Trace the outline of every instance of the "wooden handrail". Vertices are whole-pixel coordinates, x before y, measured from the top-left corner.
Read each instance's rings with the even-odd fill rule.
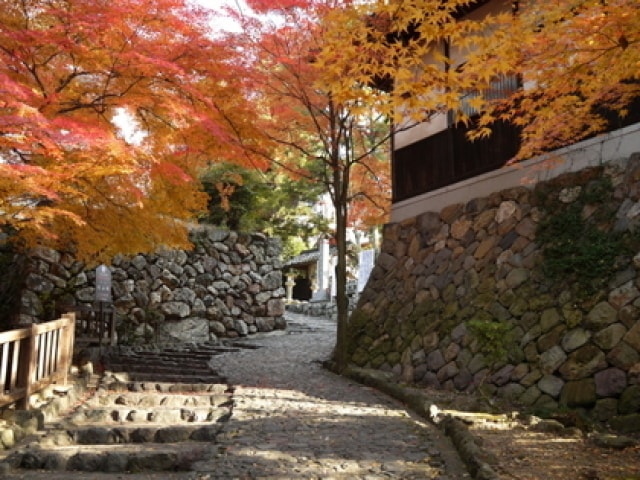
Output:
[[[46,386],[56,382],[66,383],[68,375],[72,362],[74,339],[75,313],[69,313],[56,320],[42,324],[33,324],[29,327],[0,333],[0,407],[15,403],[19,409],[28,409],[30,396]]]

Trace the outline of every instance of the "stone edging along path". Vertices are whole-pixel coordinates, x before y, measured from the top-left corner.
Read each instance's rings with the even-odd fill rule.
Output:
[[[422,390],[404,387],[393,381],[392,376],[378,370],[363,369],[355,367],[350,367],[342,374],[362,384],[371,386],[403,402],[413,411],[419,415],[433,422],[438,422],[452,442],[473,478],[477,480],[498,480],[498,476],[489,463],[484,460],[487,456],[464,423],[452,416],[447,415],[439,419],[437,410],[435,411],[430,399]]]
[[[571,414],[561,420],[540,418],[511,409],[506,404],[491,407],[488,400],[475,395],[462,398],[452,398],[465,394],[414,388],[399,384],[391,373],[370,369],[364,369],[352,366],[342,374],[362,384],[371,386],[404,403],[409,409],[440,427],[451,440],[462,460],[475,480],[497,480],[513,476],[513,471],[504,473],[504,460],[509,464],[509,459],[499,458],[500,452],[485,448],[482,432],[498,431],[535,432],[549,439],[572,438],[579,444],[589,445],[590,456],[599,449],[602,462],[615,462],[612,457],[614,452],[629,449],[635,452],[640,446],[640,436],[636,435],[629,436],[608,430],[605,425],[584,425],[580,428],[573,424]],[[616,471],[614,466],[608,475],[606,468],[597,468],[606,473],[596,478],[640,478],[633,475],[628,477],[621,471]],[[558,456],[560,463],[564,462],[562,448],[557,446],[554,451]],[[633,458],[633,453],[620,459],[623,463],[625,458]],[[452,409],[440,409],[450,403]],[[487,413],[499,411],[507,413]],[[511,434],[512,439],[518,435]],[[594,460],[596,466],[600,461]],[[456,410],[455,403],[459,404]]]

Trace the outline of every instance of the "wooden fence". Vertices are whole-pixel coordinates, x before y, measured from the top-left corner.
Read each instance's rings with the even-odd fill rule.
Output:
[[[19,409],[29,409],[29,396],[50,384],[59,382],[66,383],[72,360],[74,341],[75,313],[63,314],[60,319],[41,324],[34,324],[29,327],[0,333],[0,407],[15,403]]]

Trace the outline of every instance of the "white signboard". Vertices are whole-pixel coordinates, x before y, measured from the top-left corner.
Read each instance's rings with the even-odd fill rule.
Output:
[[[361,292],[364,288],[368,280],[375,263],[375,250],[370,249],[368,250],[364,250],[359,253],[359,259],[358,282],[358,292]]]
[[[96,268],[96,287],[95,300],[101,302],[112,302],[111,289],[112,281],[111,272],[108,267],[104,265],[100,265],[100,266]]]

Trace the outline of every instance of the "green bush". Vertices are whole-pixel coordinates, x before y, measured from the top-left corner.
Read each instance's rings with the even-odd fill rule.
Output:
[[[558,191],[545,191],[545,200],[541,203],[546,215],[537,227],[536,240],[541,246],[543,254],[542,268],[544,275],[554,282],[573,285],[577,294],[583,297],[592,295],[604,286],[619,267],[619,260],[630,252],[638,242],[634,238],[634,234],[614,231],[615,211],[618,202],[613,202],[613,188],[609,177],[592,179],[583,187],[577,199],[568,205],[558,201]]]
[[[506,360],[508,355],[509,345],[511,341],[511,326],[507,323],[494,320],[478,319],[474,319],[469,321],[467,325],[471,333],[479,342],[480,350],[485,356],[491,366]]]

